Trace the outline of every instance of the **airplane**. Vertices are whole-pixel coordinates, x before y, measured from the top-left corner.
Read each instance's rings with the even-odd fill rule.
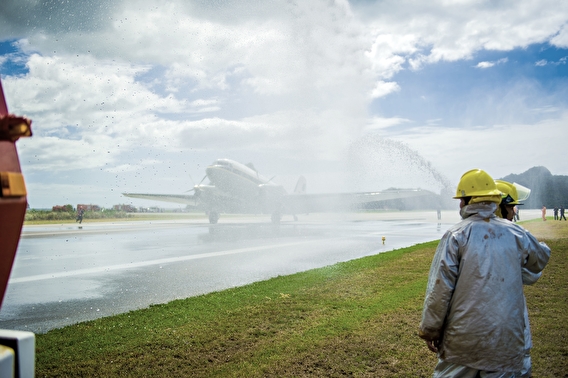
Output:
[[[216,224],[219,219],[220,213],[254,213],[271,214],[272,223],[279,224],[283,213],[292,214],[297,219],[296,214],[337,209],[345,209],[357,205],[374,202],[428,195],[433,195],[429,191],[418,189],[393,189],[377,192],[345,193],[331,194],[306,194],[306,180],[302,175],[298,180],[293,193],[289,195],[283,187],[272,182],[273,177],[270,179],[258,173],[252,164],[244,164],[228,159],[218,159],[206,168],[206,176],[190,190],[194,194],[158,194],[136,193],[122,193],[125,197],[145,199],[184,204],[204,210],[208,216],[210,224]],[[210,184],[202,184],[205,178],[209,179]]]

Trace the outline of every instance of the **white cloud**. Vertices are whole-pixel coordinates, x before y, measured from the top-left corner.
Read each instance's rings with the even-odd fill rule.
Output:
[[[299,88],[305,91],[326,91],[353,81],[365,71],[367,62],[361,59],[366,46],[361,42],[361,25],[354,20],[346,2],[329,3],[317,1],[306,4],[290,4],[284,1],[276,2],[257,14],[251,3],[226,3],[221,8],[178,1],[171,1],[165,4],[151,1],[141,3],[125,1],[122,6],[114,10],[112,20],[97,31],[86,35],[73,31],[51,38],[44,34],[35,34],[29,38],[31,46],[46,53],[56,50],[70,54],[90,54],[100,59],[118,59],[122,61],[139,62],[165,66],[168,86],[186,92],[207,89],[226,91],[233,90],[237,84],[249,86],[253,92],[265,95],[277,95],[297,93]],[[235,16],[216,16],[219,11]],[[365,85],[362,76],[355,85]],[[244,7],[251,13],[243,12]]]
[[[391,93],[396,92],[400,90],[400,86],[395,82],[390,82],[378,81],[373,89],[371,93],[371,97],[374,98],[378,98],[383,97]]]
[[[54,128],[70,125],[99,128],[117,121],[122,114],[134,114],[151,110],[169,112],[178,112],[184,109],[184,102],[176,101],[172,96],[160,97],[136,80],[136,75],[147,71],[149,67],[93,59],[92,57],[72,57],[68,56],[46,57],[34,54],[28,60],[29,73],[19,77],[9,77],[4,80],[13,100],[15,110],[34,116],[44,128]]]
[[[70,170],[82,167],[94,167],[103,165],[111,161],[123,150],[136,143],[136,147],[157,145],[155,141],[172,132],[166,126],[159,130],[156,113],[183,113],[186,108],[185,102],[176,100],[173,96],[159,96],[137,80],[135,76],[146,71],[148,67],[96,60],[91,57],[44,57],[33,53],[28,62],[29,73],[24,76],[5,78],[4,83],[5,91],[9,93],[10,111],[25,115],[33,120],[34,138],[22,144],[22,153],[38,156],[38,160],[33,163],[30,169]],[[148,128],[158,129],[149,134]],[[121,146],[122,150],[118,150],[115,146]],[[80,161],[74,158],[81,155]]]
[[[115,141],[111,137],[103,135],[91,135],[80,140],[73,140],[54,137],[44,137],[35,135],[31,138],[23,138],[18,143],[20,158],[25,167],[26,172],[49,172],[53,174],[62,171],[80,170],[86,172],[93,169],[99,169],[113,162],[117,153],[117,146]]]
[[[529,109],[529,112],[536,114],[545,114],[556,113],[560,113],[562,112],[562,108],[555,106],[548,105],[546,106],[538,107],[534,107]]]
[[[370,60],[372,65],[371,69],[376,76],[383,79],[390,79],[398,72],[403,69],[403,65],[406,61],[405,56],[413,54],[418,51],[417,43],[419,42],[419,38],[415,35],[409,34],[403,35],[399,35],[387,33],[383,33],[379,29],[372,32],[377,34],[371,47],[365,54]]]
[[[483,49],[505,51],[520,47],[525,47],[533,43],[540,43],[552,38],[559,43],[565,39],[565,25],[567,21],[568,3],[560,3],[554,0],[538,1],[530,0],[516,3],[514,7],[504,3],[496,4],[470,1],[450,2],[441,0],[425,2],[416,0],[402,1],[387,1],[363,3],[358,8],[358,14],[372,24],[374,28],[382,34],[415,36],[409,51],[413,51],[408,58],[410,66],[416,70],[425,64],[441,61],[453,61],[472,58],[474,53]]]
[[[409,119],[406,119],[397,117],[389,118],[374,117],[369,120],[368,124],[365,129],[365,132],[375,131],[383,129],[387,129],[395,126],[412,123]]]
[[[494,66],[496,64],[493,62],[483,61],[485,62],[480,62],[475,66],[478,68],[489,68]]]
[[[492,67],[496,65],[503,64],[507,62],[508,62],[508,58],[503,58],[493,62],[488,61],[480,62],[476,65],[476,68],[488,68]]]
[[[567,57],[563,57],[556,61],[549,61],[545,59],[540,60],[535,63],[536,66],[543,67],[550,64],[551,65],[557,66],[566,64],[567,60]]]
[[[565,23],[557,34],[552,38],[551,37],[550,43],[555,46],[561,48],[568,48],[568,23]]]

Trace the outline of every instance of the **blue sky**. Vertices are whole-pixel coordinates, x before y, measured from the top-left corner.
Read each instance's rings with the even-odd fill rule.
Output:
[[[455,62],[444,62],[426,66],[418,71],[406,70],[396,74],[396,80],[401,87],[400,92],[374,101],[371,105],[372,112],[388,117],[395,117],[410,113],[408,108],[412,106],[413,118],[418,122],[426,122],[431,119],[436,119],[442,114],[454,123],[457,128],[468,122],[480,123],[500,121],[495,119],[495,108],[508,106],[504,101],[485,104],[485,111],[480,114],[471,114],[467,121],[463,119],[463,111],[469,103],[483,103],[483,96],[487,94],[505,96],[520,83],[524,82],[533,86],[534,93],[522,93],[526,98],[526,110],[542,106],[565,106],[568,101],[568,61],[568,50],[555,48],[547,44],[534,44],[524,49],[518,48],[508,52],[478,52],[472,59]],[[534,114],[515,107],[513,115],[518,123],[527,117],[534,117]],[[494,66],[486,68],[478,68],[479,62],[492,62]],[[439,111],[445,107],[446,111]],[[429,99],[424,101],[423,96]]]
[[[568,4],[549,0],[493,4],[470,1],[312,1],[293,4],[286,1],[259,2],[143,1],[39,3],[9,0],[0,4],[0,72],[10,111],[33,119],[34,137],[17,142],[32,207],[50,207],[57,204],[94,203],[108,207],[122,202],[148,206],[148,201],[125,199],[120,192],[183,193],[203,177],[205,166],[220,157],[246,162],[253,162],[259,171],[292,190],[299,175],[307,176],[309,192],[335,192],[385,189],[389,187],[420,187],[438,192],[441,188],[440,175],[455,184],[462,173],[472,168],[483,168],[496,178],[545,165],[553,174],[568,175],[568,165],[563,157],[568,137]]]

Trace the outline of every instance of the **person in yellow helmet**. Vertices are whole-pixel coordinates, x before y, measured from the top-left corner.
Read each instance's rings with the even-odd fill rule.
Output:
[[[496,185],[502,194],[502,200],[496,213],[499,216],[512,222],[515,214],[515,207],[522,205],[521,200],[525,200],[529,197],[531,190],[517,183],[511,183],[501,180],[496,180]],[[527,377],[531,377],[532,371],[532,363],[530,353],[532,346],[532,339],[528,314],[528,310],[525,298],[525,306],[524,310],[525,324],[524,334],[525,342],[525,355],[523,361],[523,367],[516,377],[522,378]],[[531,272],[523,267],[522,272],[522,279],[523,285],[533,285],[541,276],[543,272],[535,273]]]
[[[438,355],[438,363],[435,367],[433,377],[513,377],[522,370],[525,351],[524,332],[524,297],[521,277],[523,268],[536,274],[543,270],[550,258],[550,249],[516,224],[498,217],[494,214],[501,202],[501,194],[491,176],[483,170],[476,169],[466,172],[461,178],[454,198],[460,200],[460,213],[462,221],[448,229],[438,245],[431,265],[418,335],[425,340],[427,347]]]
[[[516,213],[516,207],[523,205],[520,201],[525,201],[530,196],[531,190],[517,183],[511,183],[501,180],[495,180],[496,185],[498,190],[500,190],[502,194],[502,199],[496,214],[501,217],[510,221],[513,221]]]

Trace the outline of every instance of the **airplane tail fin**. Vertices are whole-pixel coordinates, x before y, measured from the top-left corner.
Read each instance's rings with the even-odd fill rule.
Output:
[[[306,192],[306,187],[307,185],[306,180],[304,176],[300,176],[298,180],[294,190],[294,194],[305,194]]]

